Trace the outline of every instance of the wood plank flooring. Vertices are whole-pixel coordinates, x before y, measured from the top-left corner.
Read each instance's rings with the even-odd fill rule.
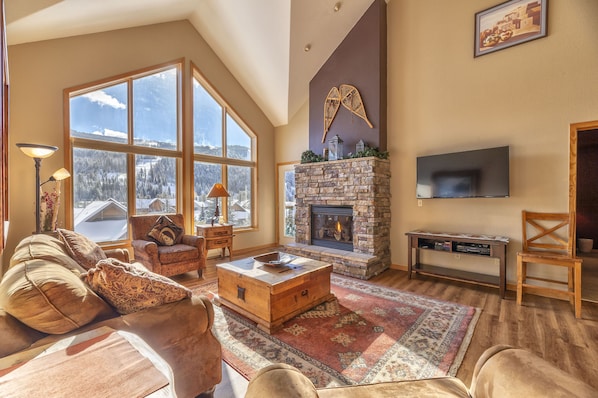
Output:
[[[589,253],[578,253],[579,257],[583,258],[582,271],[582,299],[598,303],[598,250],[593,250]]]
[[[526,349],[591,385],[598,389],[598,308],[598,304],[584,301],[582,305],[582,319],[575,319],[572,307],[567,301],[525,294],[522,306],[516,306],[514,291],[508,291],[505,299],[501,300],[498,295],[498,289],[451,281],[421,275],[409,280],[406,272],[391,269],[369,280],[373,283],[439,299],[477,307],[482,309],[472,340],[457,375],[466,385],[470,384],[475,363],[486,348],[498,344],[508,344]],[[191,288],[202,282],[194,274],[190,273],[176,277],[178,281]],[[204,281],[216,279],[216,265],[222,259],[210,259],[204,275]],[[236,259],[257,254],[255,252],[236,255]]]

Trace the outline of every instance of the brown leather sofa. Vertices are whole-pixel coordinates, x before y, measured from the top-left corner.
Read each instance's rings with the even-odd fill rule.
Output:
[[[148,236],[148,234],[158,219],[162,214],[154,214],[150,215],[139,215],[131,216],[130,220],[132,235],[132,246],[134,250],[134,260],[140,262],[150,270],[158,274],[166,276],[172,276],[192,271],[196,271],[201,279],[206,265],[204,238],[199,236],[183,234],[180,242],[170,246],[166,245],[159,245]],[[184,220],[182,214],[165,214],[169,219],[184,230]]]
[[[212,304],[207,297],[193,295],[178,301],[147,308],[124,315],[120,314],[85,284],[79,275],[87,271],[67,253],[67,246],[58,238],[42,234],[29,236],[21,241],[11,259],[9,267],[0,284],[0,359],[30,348],[51,343],[60,339],[104,326],[133,333],[140,337],[169,364],[174,374],[176,394],[180,398],[210,396],[221,379],[221,345],[210,330],[215,319]],[[106,251],[106,255],[128,262],[128,252],[122,250]]]
[[[527,351],[499,344],[486,350],[477,362],[469,389],[456,377],[445,377],[420,380],[383,383],[316,389],[310,380],[293,367],[285,364],[274,364],[263,369],[250,381],[245,398],[266,398],[270,397],[301,398],[349,398],[432,397],[493,398],[550,397],[572,397],[589,398],[598,397],[597,390],[550,364],[544,360]]]

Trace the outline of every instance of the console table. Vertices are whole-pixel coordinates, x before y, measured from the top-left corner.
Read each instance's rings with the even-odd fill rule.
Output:
[[[506,288],[506,248],[510,238],[501,236],[468,234],[464,233],[448,233],[416,230],[405,233],[408,237],[408,274],[410,279],[413,273],[417,273],[441,277],[461,281],[470,282],[487,286],[498,287],[500,296],[504,299]],[[424,264],[420,263],[420,250],[427,250],[471,256],[483,256],[499,259],[499,277],[491,275],[448,268],[438,265]],[[413,252],[415,252],[415,261],[413,261]]]

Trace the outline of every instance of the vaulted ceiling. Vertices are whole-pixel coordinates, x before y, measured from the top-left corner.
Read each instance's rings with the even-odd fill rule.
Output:
[[[5,0],[8,45],[12,45],[186,19],[194,26],[262,110],[274,126],[284,125],[308,98],[309,82],[374,0]]]

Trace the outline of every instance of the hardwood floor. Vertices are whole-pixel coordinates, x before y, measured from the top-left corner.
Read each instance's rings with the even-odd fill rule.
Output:
[[[598,250],[593,250],[588,253],[579,253],[578,255],[583,258],[582,271],[582,300],[592,301],[598,303]]]
[[[508,344],[526,349],[591,385],[598,389],[598,308],[598,304],[584,301],[582,305],[582,319],[576,320],[571,305],[567,301],[536,296],[528,294],[524,295],[522,306],[517,306],[515,299],[515,292],[509,290],[504,301],[499,298],[497,289],[435,278],[422,276],[409,280],[406,272],[391,269],[369,280],[371,283],[424,295],[439,299],[477,307],[482,309],[472,340],[457,375],[466,385],[470,384],[476,362],[485,349],[495,344]],[[216,279],[216,265],[222,259],[210,259],[204,275],[205,280]],[[178,281],[190,287],[202,282],[190,273],[177,277]],[[236,255],[237,259],[259,253],[259,252]],[[238,397],[243,395],[228,395],[232,397]],[[224,398],[226,395],[216,395]]]

